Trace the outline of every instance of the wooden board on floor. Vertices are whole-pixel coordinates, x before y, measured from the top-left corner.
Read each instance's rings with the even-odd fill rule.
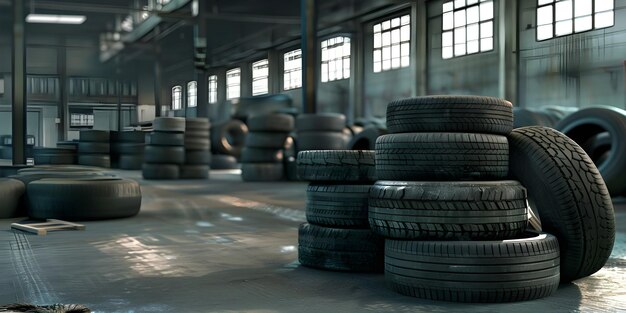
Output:
[[[85,226],[83,225],[55,219],[47,219],[46,222],[32,223],[12,223],[11,226],[12,229],[16,229],[32,233],[42,236],[47,235],[48,231],[67,230],[85,230]]]

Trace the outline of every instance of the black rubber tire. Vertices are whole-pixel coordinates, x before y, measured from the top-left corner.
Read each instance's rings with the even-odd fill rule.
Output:
[[[370,126],[365,128],[360,132],[352,137],[352,138],[348,144],[348,149],[353,150],[375,150],[376,139],[380,136],[387,134],[387,130],[379,128],[375,126]]]
[[[25,184],[19,180],[8,178],[0,178],[0,199],[2,199],[0,202],[0,219],[12,218],[16,217],[23,216],[22,208],[20,207],[22,202],[22,197],[25,192]]]
[[[368,216],[368,198],[371,185],[326,184],[312,183],[307,187],[306,216],[308,222],[315,225],[328,227],[347,228],[360,228],[369,229]]]
[[[241,163],[278,163],[283,162],[283,149],[267,148],[255,148],[247,147],[242,150]]]
[[[476,302],[487,303],[521,301],[536,299],[548,296],[555,292],[559,284],[559,244],[556,238],[550,234],[529,232],[525,238],[501,241],[408,241],[387,239],[385,245],[385,281],[395,291],[405,295],[427,299],[460,302]]]
[[[211,157],[211,163],[210,168],[212,169],[219,170],[223,170],[238,169],[239,167],[237,160],[235,157],[228,155],[213,154]]]
[[[185,160],[185,152],[184,147],[180,146],[155,146],[149,145],[145,147],[144,158],[146,163],[157,164],[183,164]]]
[[[267,132],[250,132],[245,140],[245,147],[254,148],[270,148],[279,149],[283,147],[286,139],[288,135],[287,133],[281,133],[273,132],[275,133]]]
[[[103,142],[108,143],[110,140],[110,133],[109,131],[97,130],[84,130],[79,132],[79,141],[82,142]]]
[[[80,142],[78,146],[78,153],[81,154],[109,154],[111,150],[111,147],[109,143],[97,142]]]
[[[204,150],[206,151],[185,151],[185,164],[188,165],[210,165],[211,163],[211,154],[209,150]]]
[[[556,128],[576,142],[584,148],[584,143],[588,141],[603,132],[608,132],[611,139],[609,158],[602,164],[598,168],[611,194],[616,195],[626,194],[626,141],[623,139],[626,133],[626,111],[621,109],[610,107],[593,107],[580,110],[570,115],[559,123]],[[593,151],[587,151],[590,155]]]
[[[51,178],[58,179],[71,179],[95,177],[114,177],[114,175],[101,171],[79,171],[71,172],[73,171],[64,172],[58,171],[45,170],[38,172],[24,172],[17,175],[10,176],[10,178],[21,181],[23,184],[27,185],[32,182],[38,180]]]
[[[250,182],[275,181],[279,181],[284,179],[284,167],[282,163],[242,163],[241,170],[242,180]]]
[[[526,229],[528,219],[526,190],[518,181],[464,182],[436,182],[378,181],[371,189],[369,205],[369,222],[372,230],[383,237],[399,239],[444,240],[494,240],[516,238],[523,234]]]
[[[138,183],[127,179],[107,177],[92,177],[79,179],[45,179],[32,182],[27,185],[27,195],[28,213],[31,218],[40,219],[58,219],[71,221],[84,220],[97,220],[128,217],[138,214],[141,204],[141,190]]]
[[[76,151],[78,150],[78,146],[79,142],[77,141],[64,141],[60,142],[57,142],[56,147],[59,149],[73,150]]]
[[[514,112],[514,127],[516,128],[530,126],[539,126],[554,127],[555,121],[550,115],[544,112],[537,111],[523,108],[515,108],[513,112]]]
[[[346,120],[345,115],[341,114],[333,113],[318,113],[316,114],[300,114],[296,119],[295,125],[298,132],[342,132],[346,125]]]
[[[207,130],[186,130],[185,134],[185,138],[205,138],[210,139],[210,132]]]
[[[305,132],[298,132],[298,147],[299,151],[318,150],[341,150],[346,149],[346,144],[343,132],[316,131],[318,132],[310,131]]]
[[[79,155],[78,158],[78,164],[80,165],[97,167],[104,168],[110,168],[111,166],[111,160],[109,155],[99,154],[91,154],[87,155]]]
[[[145,148],[145,144],[141,143],[115,143],[117,144],[113,144],[112,148],[115,152],[119,154],[136,155],[143,155],[144,153]]]
[[[587,143],[581,146],[588,154],[594,162],[598,168],[610,157],[611,151],[611,147],[612,141],[609,132],[604,132],[599,134],[594,137]]]
[[[180,179],[208,179],[209,175],[210,167],[207,165],[180,165]]]
[[[375,152],[370,150],[333,150],[331,151],[320,150],[316,151],[305,151],[299,152],[297,157],[298,175],[301,180],[310,181],[358,182],[372,182],[377,180],[376,176],[375,161]]]
[[[183,146],[185,142],[185,135],[182,133],[177,133],[157,132],[153,132],[148,135],[147,144],[155,146]]]
[[[39,153],[34,155],[34,165],[71,165],[77,163],[77,158],[76,154],[43,154]]]
[[[125,131],[121,132],[118,132],[116,136],[117,136],[117,142],[122,143],[135,143],[144,144],[146,141],[146,136],[147,132],[139,131]]]
[[[144,156],[142,155],[126,155],[122,154],[119,158],[118,165],[119,168],[125,170],[141,170],[144,162]]]
[[[184,144],[185,150],[196,151],[210,150],[211,145],[210,140],[209,138],[189,137],[185,137]]]
[[[261,115],[249,117],[247,121],[247,125],[250,132],[278,132],[287,133],[293,131],[295,127],[295,121],[293,116],[286,114],[274,113],[270,113],[272,114]]]
[[[384,253],[384,241],[371,232],[369,229],[345,229],[316,226],[308,223],[300,224],[299,230],[298,245],[298,260],[302,265],[314,268],[338,271],[365,272],[381,272],[383,269]]]
[[[394,101],[387,106],[387,126],[390,133],[435,132],[455,132],[482,133],[506,135],[513,129],[513,123],[512,104],[505,100],[491,97],[477,96],[425,96]]]
[[[142,166],[142,175],[144,179],[149,180],[175,180],[180,178],[180,169],[178,164],[152,164],[144,163]]]
[[[606,186],[598,170],[583,149],[565,135],[553,129],[545,127],[526,127],[513,130],[509,138],[511,147],[511,174],[513,178],[520,181],[527,189],[531,207],[541,220],[542,230],[552,234],[558,238],[561,248],[561,279],[566,282],[591,275],[603,267],[612,251],[615,238],[615,221],[613,204]]]
[[[497,180],[507,177],[509,145],[506,136],[487,134],[455,133],[407,133],[405,134],[392,134],[379,137],[376,144],[376,172],[379,180],[398,180],[402,181],[431,180]]]
[[[248,131],[247,126],[242,122],[238,120],[231,120],[226,122],[215,125],[211,130],[211,139],[212,151],[215,153],[225,154],[239,157],[243,148]]]
[[[185,125],[186,131],[205,131],[207,134],[211,126],[208,118],[186,118]]]
[[[35,172],[39,173],[40,172],[58,172],[62,173],[83,172],[104,172],[101,168],[85,166],[77,165],[36,165],[36,166],[25,168],[20,169],[16,172],[19,174],[25,174]]]
[[[159,132],[179,132],[181,133],[185,131],[185,118],[179,117],[157,117],[153,122],[153,127],[154,131]]]

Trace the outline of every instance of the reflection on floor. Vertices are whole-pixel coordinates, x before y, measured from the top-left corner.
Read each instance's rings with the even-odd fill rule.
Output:
[[[535,301],[498,305],[468,305],[427,301],[399,295],[385,288],[383,275],[327,272],[300,267],[297,261],[297,226],[304,221],[304,183],[242,183],[236,174],[215,171],[210,181],[201,182],[187,181],[165,182],[142,181],[138,172],[118,172],[124,176],[141,180],[144,198],[140,215],[129,219],[86,223],[87,231],[60,232],[41,237],[8,230],[11,220],[0,220],[0,303],[26,302],[35,304],[78,303],[86,305],[97,312],[210,312],[432,312],[618,312],[626,309],[626,203],[617,204],[618,235],[613,255],[605,268],[591,277],[561,286],[555,296]]]

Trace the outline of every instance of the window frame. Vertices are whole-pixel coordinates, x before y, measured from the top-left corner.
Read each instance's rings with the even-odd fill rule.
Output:
[[[171,104],[172,110],[180,110],[183,108],[182,105],[182,87],[181,85],[177,85],[172,87],[171,92],[172,93]],[[175,97],[178,92],[178,98]],[[178,105],[175,104],[177,104],[176,100],[178,100]]]
[[[481,54],[482,53],[487,53],[495,51],[496,45],[496,5],[501,5],[495,0],[479,0],[475,3],[468,5],[466,0],[465,1],[465,5],[457,9],[454,5],[455,0],[444,0],[442,3],[441,28],[441,58],[444,60],[448,60]],[[470,8],[475,6],[478,7],[478,21],[469,25],[467,22],[467,12],[465,16],[465,23],[463,27],[465,27],[465,53],[461,55],[455,55],[455,41],[456,37],[455,32],[455,12],[462,10],[466,11]],[[467,53],[467,26],[474,24],[478,25],[478,52]],[[482,30],[481,29],[481,24],[490,22],[492,23],[491,32],[491,49],[482,51],[481,48],[482,44],[481,41],[490,37],[481,37]],[[491,19],[481,20],[480,17],[480,4],[485,2],[491,2],[493,10]],[[444,14],[452,11],[452,28],[447,30],[444,29]],[[446,32],[452,32],[452,46],[444,46],[443,37]],[[452,56],[447,58],[444,57],[443,53],[445,47],[452,47]],[[451,11],[444,11],[443,6],[448,3],[452,3],[453,7]]]
[[[550,40],[588,32],[610,28],[615,26],[615,1],[613,0],[613,9],[599,12],[595,12],[596,0],[591,0],[591,9],[590,13],[591,19],[591,28],[587,30],[576,32],[576,26],[575,21],[577,17],[575,15],[575,6],[576,0],[572,0],[572,15],[571,19],[572,23],[572,33],[556,36],[556,2],[561,2],[564,0],[553,0],[552,2],[540,5],[538,0],[536,0],[535,7],[535,35],[534,37],[536,42],[542,42]],[[599,28],[595,28],[596,14],[601,13],[609,12],[609,11],[613,13],[613,24],[609,26]],[[538,13],[540,8],[552,6],[552,22],[549,24],[545,24],[539,25]],[[539,26],[543,26],[545,25],[552,25],[552,36],[544,39],[538,39],[538,34]]]
[[[372,73],[377,74],[390,71],[403,69],[411,67],[411,58],[413,39],[412,15],[410,11],[400,11],[372,21],[367,25],[371,31],[371,41]],[[391,48],[396,44],[399,46],[399,67],[393,67],[393,57],[389,58],[390,68],[386,69],[383,69],[383,48],[388,47],[390,48],[390,54],[392,54]],[[385,46],[382,42],[383,32],[390,32],[390,37],[392,37],[391,32],[395,29],[399,29],[400,41],[395,44],[392,42],[393,38],[390,38],[390,45]],[[377,33],[375,29],[376,25],[380,25],[381,29],[380,33],[382,38],[380,38],[381,44],[379,48],[375,47],[376,40],[375,37]],[[375,59],[375,53],[378,49],[380,52],[380,70],[376,72]],[[407,40],[402,41],[402,29],[404,26],[408,27],[409,32]],[[407,44],[409,50],[407,56],[402,56],[402,45]],[[397,18],[399,18],[400,22],[399,26],[391,26],[392,20]],[[388,29],[382,30],[382,24],[389,21],[390,25]],[[402,61],[403,57],[408,58],[408,64],[403,66]],[[408,17],[408,24],[403,24],[402,20],[404,17]]]
[[[218,102],[218,79],[217,75],[213,74],[215,75],[210,75],[207,79],[207,81],[208,103],[212,104]],[[214,88],[212,87],[212,83],[214,83]]]
[[[338,81],[346,79],[350,79],[352,75],[352,50],[353,46],[350,34],[342,33],[336,33],[338,34],[333,34],[321,39],[319,42],[319,48],[318,52],[320,53],[319,63],[320,69],[320,74],[319,81],[322,83],[326,83],[334,81]],[[347,77],[344,72],[345,66],[342,66],[342,74],[342,78],[336,78],[330,81],[330,65],[328,65],[328,69],[327,74],[328,76],[326,81],[323,80],[323,71],[324,61],[328,64],[332,60],[337,61],[337,59],[330,59],[326,61],[323,60],[323,49],[322,44],[332,39],[336,39],[338,38],[342,38],[342,46],[346,43],[345,39],[348,39],[350,46],[349,53],[347,57],[349,67],[348,68]],[[342,61],[342,65],[346,58],[345,54],[341,57]]]
[[[241,97],[241,83],[242,79],[241,78],[242,74],[241,71],[241,67],[235,67],[226,71],[226,100],[230,100],[237,99]],[[229,84],[228,78],[230,73],[234,72],[238,72],[238,81],[236,85],[238,87],[238,94],[239,95],[230,97],[230,88],[234,86],[235,86],[235,84]]]
[[[292,49],[282,53],[282,72],[283,76],[282,85],[282,90],[284,91],[297,89],[302,88],[303,82],[302,78],[303,72],[302,52],[301,48],[295,48],[297,49]],[[288,54],[297,52],[298,50],[299,52],[300,67],[296,68],[287,70],[286,67],[286,57]],[[288,89],[285,83],[288,74],[289,76],[289,81],[292,82],[293,80],[292,78],[293,74],[298,72],[300,73],[299,78],[300,76],[299,85],[294,87],[290,82]],[[288,61],[294,61],[294,59]]]
[[[196,107],[198,106],[197,87],[197,81],[189,81],[187,84],[187,107]],[[191,86],[193,86],[195,85],[193,94],[191,91]],[[192,103],[192,97],[194,98]]]
[[[257,96],[269,94],[270,80],[270,66],[268,58],[264,58],[251,63],[251,92],[252,96]],[[266,82],[264,91],[259,92],[255,93],[255,84],[263,80]],[[262,66],[266,67],[267,74],[263,76],[255,77],[255,70],[260,72]]]

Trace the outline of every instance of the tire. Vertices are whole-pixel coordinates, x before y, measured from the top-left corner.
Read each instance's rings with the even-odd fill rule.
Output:
[[[523,234],[526,229],[528,219],[527,208],[526,189],[517,181],[467,182],[421,182],[379,181],[371,189],[369,205],[369,220],[372,231],[384,237],[397,239],[446,240],[494,240],[516,238]]]
[[[185,149],[186,150],[197,151],[210,150],[210,142],[209,138],[187,137],[185,137],[184,145]]]
[[[109,154],[111,150],[110,144],[107,142],[108,143],[96,142],[80,142],[78,146],[78,153],[81,154]]]
[[[203,138],[210,139],[210,134],[208,130],[187,130],[185,133],[185,138]]]
[[[375,126],[370,126],[365,128],[360,132],[353,137],[348,144],[348,149],[353,150],[375,150],[376,139],[380,136],[387,134],[387,130],[379,128]]]
[[[230,155],[237,157],[239,157],[244,146],[245,139],[248,133],[248,130],[245,124],[238,120],[231,120],[224,123],[218,124],[211,129],[211,143],[213,152]]]
[[[351,150],[336,150],[332,151],[305,151],[299,152],[297,157],[298,175],[300,179],[308,181],[323,181],[346,182],[371,182],[376,181],[375,156],[374,151],[365,150],[361,151]]]
[[[242,151],[242,155],[241,159],[242,163],[279,163],[283,162],[283,149],[253,148],[246,147]]]
[[[59,219],[72,221],[83,220],[97,220],[128,217],[138,214],[142,200],[140,187],[137,182],[126,179],[106,177],[94,177],[78,179],[48,179],[35,181],[27,185],[27,200],[29,217],[37,219]]]
[[[594,162],[598,168],[610,157],[611,149],[611,143],[612,141],[609,132],[604,132],[599,134],[594,137],[587,143],[581,146],[588,154]]]
[[[425,96],[390,102],[387,108],[387,126],[390,133],[437,132],[453,132],[482,133],[506,135],[513,129],[513,123],[512,104],[505,100],[496,98],[479,96]]]
[[[113,145],[114,149],[118,154],[135,155],[143,155],[144,153],[145,148],[145,144],[141,143],[118,143]]]
[[[281,181],[284,177],[284,168],[282,163],[242,163],[241,173],[243,181],[253,182],[270,181]]]
[[[147,144],[155,146],[183,146],[185,142],[185,135],[182,133],[175,133],[157,132],[153,132],[148,135]]]
[[[141,131],[124,131],[122,132],[118,132],[117,135],[117,142],[122,143],[133,143],[144,144],[146,141],[146,134],[148,133]]]
[[[522,301],[536,299],[548,296],[555,292],[559,284],[559,244],[556,238],[550,234],[528,232],[526,238],[501,241],[421,241],[385,240],[385,280],[390,288],[402,294],[425,299],[461,302],[480,302],[484,303]]]
[[[183,133],[185,130],[185,119],[180,117],[157,117],[153,122],[153,127],[154,131],[159,132],[178,132]]]
[[[280,133],[258,132],[250,132],[245,140],[245,147],[254,148],[272,148],[279,149],[283,147],[285,140],[288,135],[287,133]]]
[[[368,229],[345,229],[322,227],[313,225],[308,223],[305,223],[299,226],[298,249],[298,257],[299,261],[302,265],[314,268],[338,271],[365,272],[381,272],[383,269],[383,254],[384,244],[383,240],[375,235]]]
[[[141,170],[144,162],[144,156],[142,155],[127,155],[121,154],[119,160],[119,168],[125,170]]]
[[[180,165],[180,179],[209,179],[209,173],[210,169],[208,165]]]
[[[79,141],[82,142],[99,142],[108,143],[110,140],[110,132],[108,131],[96,130],[84,130],[79,132]]]
[[[513,131],[509,138],[511,147],[511,175],[522,183],[528,190],[528,196],[531,207],[541,220],[542,230],[550,233],[557,237],[561,246],[561,280],[567,282],[593,274],[605,264],[612,250],[615,237],[615,223],[614,210],[610,195],[598,170],[582,148],[572,140],[556,130],[545,127],[525,127]]]
[[[559,123],[556,128],[576,142],[581,145],[603,132],[608,132],[611,139],[610,150],[610,154],[607,160],[602,164],[598,168],[611,194],[616,195],[626,194],[626,141],[622,140],[626,132],[626,111],[621,109],[608,107],[594,107],[580,110],[570,115]],[[590,155],[593,151],[587,151]]]
[[[213,169],[217,170],[226,169],[238,169],[239,167],[237,160],[235,157],[228,155],[213,154],[211,157],[211,163],[210,168]]]
[[[3,199],[0,202],[0,219],[12,218],[16,217],[23,216],[23,213],[20,207],[21,201],[23,196],[25,192],[25,184],[18,180],[7,178],[0,178],[0,199]]]
[[[398,180],[402,181],[431,180],[496,180],[506,178],[508,170],[508,160],[509,146],[506,136],[487,134],[451,133],[407,133],[405,134],[392,134],[379,137],[376,144],[376,172],[379,180]]]
[[[88,155],[79,155],[78,158],[78,164],[86,166],[90,166],[104,168],[110,168],[111,166],[111,162],[110,157],[111,156],[102,154],[103,155],[97,154],[92,154]]]
[[[522,108],[515,108],[514,113],[514,127],[516,128],[530,126],[539,126],[554,127],[555,121],[546,113],[536,111]]]
[[[150,164],[144,163],[142,166],[142,175],[144,179],[149,180],[175,180],[180,178],[180,172],[179,165],[175,164]]]
[[[186,118],[185,125],[186,131],[205,131],[207,134],[211,126],[208,118]]]
[[[76,154],[34,154],[34,165],[72,165],[77,163],[77,158]]]
[[[211,155],[210,151],[206,150],[202,151],[185,151],[185,164],[188,165],[210,165],[211,163]]]
[[[347,228],[360,228],[369,229],[368,218],[368,200],[370,185],[352,185],[320,184],[312,183],[307,187],[306,216],[308,222],[315,225],[328,227]]]
[[[84,171],[76,172],[68,171],[70,172],[48,171],[44,170],[39,172],[24,172],[16,175],[10,176],[10,178],[21,181],[25,186],[32,182],[43,179],[78,179],[94,177],[113,177],[115,176],[102,171]]]
[[[343,114],[331,113],[318,113],[316,114],[300,114],[296,119],[295,125],[298,132],[320,132],[324,131],[333,132],[342,132],[346,125],[346,119]]]
[[[185,152],[183,147],[171,146],[155,146],[149,145],[145,147],[144,158],[146,163],[159,164],[183,164],[185,159]]]
[[[56,145],[58,149],[74,150],[74,151],[78,150],[78,146],[79,142],[77,141],[64,141],[60,142],[56,142],[58,143]]]
[[[334,132],[318,131],[316,132],[309,131],[305,132],[298,132],[298,147],[299,151],[318,150],[342,150],[346,148],[345,138],[342,132]]]
[[[253,116],[248,118],[247,122],[248,128],[250,132],[278,132],[287,133],[293,131],[295,127],[295,121],[293,116],[287,114],[273,113],[272,114]]]
[[[292,101],[290,96],[283,94],[270,94],[266,95],[263,95],[251,97],[241,97],[236,105],[236,109],[233,117],[244,120],[250,117],[267,114],[283,109],[291,109]]]

